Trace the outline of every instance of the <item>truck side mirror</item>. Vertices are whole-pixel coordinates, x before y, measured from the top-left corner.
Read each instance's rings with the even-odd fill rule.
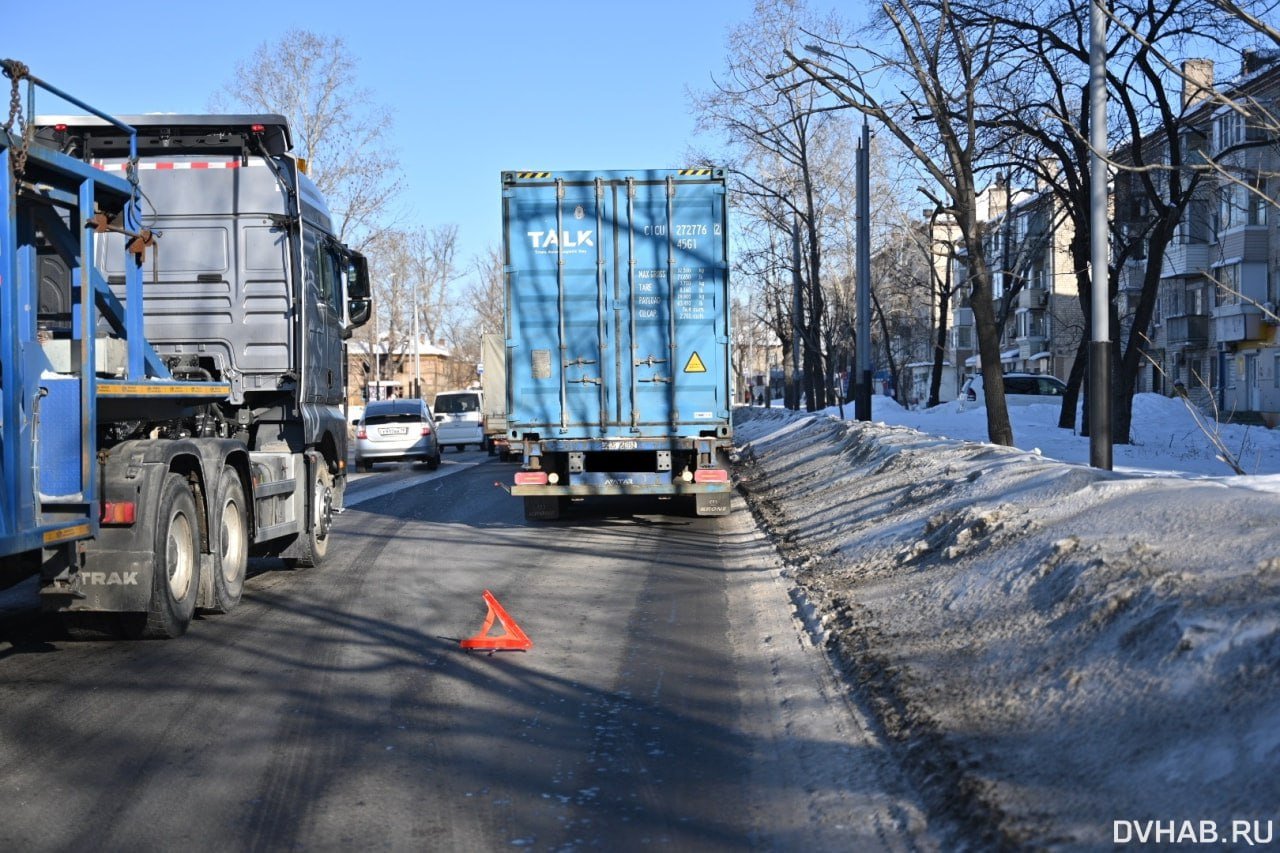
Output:
[[[346,336],[350,336],[351,331],[367,323],[372,314],[372,303],[366,257],[357,252],[348,250],[346,254],[347,262],[347,323],[345,327]]]

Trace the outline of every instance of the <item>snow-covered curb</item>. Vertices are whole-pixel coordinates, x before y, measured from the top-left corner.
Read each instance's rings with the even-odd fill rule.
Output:
[[[933,437],[909,429],[760,409],[740,409],[736,421],[742,490],[778,545],[805,600],[817,606],[827,639],[918,771],[925,796],[949,809],[988,842],[1063,849],[1093,849],[1147,821],[1215,822],[1229,842],[1235,820],[1265,833],[1268,821],[1280,822],[1280,666],[1280,548],[1275,537],[1280,496],[1211,481],[1127,476],[1049,460],[1029,452]]]

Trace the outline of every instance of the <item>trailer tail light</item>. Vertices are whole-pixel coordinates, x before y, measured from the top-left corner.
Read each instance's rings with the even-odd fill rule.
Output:
[[[100,522],[105,525],[131,525],[135,523],[136,511],[136,504],[130,500],[121,502],[104,502],[102,506]]]
[[[515,474],[514,481],[516,485],[546,485],[548,481],[547,473],[542,471],[522,471]]]
[[[729,476],[727,470],[721,469],[699,469],[694,472],[694,482],[699,483],[723,483],[729,481]]]

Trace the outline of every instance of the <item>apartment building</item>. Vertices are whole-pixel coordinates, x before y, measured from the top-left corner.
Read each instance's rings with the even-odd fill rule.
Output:
[[[1215,88],[1213,62],[1196,59],[1183,64],[1183,116],[1180,135],[1186,179],[1195,176],[1194,190],[1171,241],[1158,258],[1147,258],[1146,243],[1138,240],[1118,271],[1119,340],[1127,342],[1148,264],[1161,265],[1157,304],[1145,338],[1137,391],[1186,394],[1208,413],[1221,419],[1280,425],[1280,216],[1280,51],[1246,53],[1238,78]],[[1046,189],[1012,190],[999,179],[981,195],[980,218],[984,223],[997,317],[1002,319],[1001,354],[1005,372],[1049,373],[1066,380],[1086,328],[1069,248],[1074,228]],[[950,223],[933,224],[937,263],[945,263],[957,285],[950,309],[946,362],[951,378],[943,387],[956,387],[979,368],[964,251]],[[1120,171],[1115,177],[1110,208],[1122,235],[1140,232],[1151,211],[1131,174]],[[1143,146],[1148,163],[1163,163],[1160,136],[1154,134]],[[913,376],[924,376],[926,358],[912,364]],[[1155,174],[1157,187],[1169,187],[1167,171]]]
[[[1280,301],[1280,241],[1277,228],[1277,199],[1280,195],[1277,106],[1280,101],[1280,52],[1246,53],[1238,78],[1215,88],[1213,64],[1205,59],[1184,63],[1182,142],[1187,174],[1199,178],[1172,240],[1162,255],[1159,299],[1149,336],[1150,346],[1137,390],[1167,393],[1183,391],[1204,410],[1222,420],[1280,425],[1280,343],[1276,331],[1280,323],[1275,307]],[[1121,315],[1134,295],[1145,259],[1133,259],[1121,269]],[[1123,194],[1124,180],[1117,180],[1117,197]]]
[[[1076,275],[1068,247],[1075,231],[1054,195],[1044,188],[1012,190],[1002,178],[986,189],[979,197],[979,219],[984,223],[987,259],[992,271],[992,298],[1001,329],[1001,360],[1004,371],[1050,374],[1065,380],[1084,332],[1084,320],[1079,301]],[[964,283],[967,278],[967,256],[952,222],[934,222],[937,261],[946,265],[946,280],[956,282],[949,314],[944,388],[958,389],[967,377],[980,371],[970,289]]]

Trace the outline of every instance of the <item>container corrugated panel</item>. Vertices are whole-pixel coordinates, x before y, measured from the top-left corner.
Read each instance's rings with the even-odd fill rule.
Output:
[[[503,173],[503,191],[509,417],[511,430],[538,433],[544,439],[726,436],[730,417],[729,300],[726,193],[722,169]]]

